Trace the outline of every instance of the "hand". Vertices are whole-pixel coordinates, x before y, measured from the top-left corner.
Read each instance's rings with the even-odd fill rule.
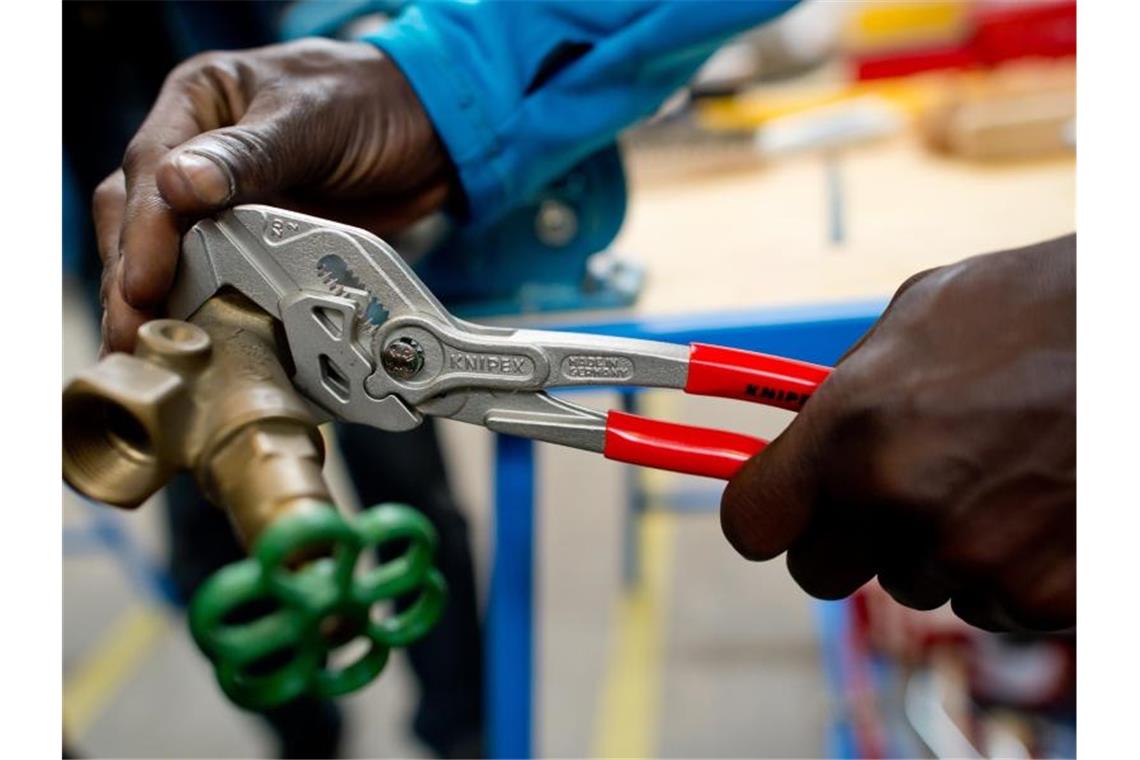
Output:
[[[968,622],[988,630],[1057,629],[1075,625],[1076,563],[1076,462],[1075,235],[1019,250],[981,256],[916,275],[903,285],[874,327],[851,349],[785,432],[745,465],[727,487],[721,505],[722,528],[730,543],[749,560],[766,560],[785,552],[792,577],[811,595],[829,599],[845,597],[874,577],[899,603],[918,609],[932,609],[950,600],[955,613]]]
[[[157,315],[172,284],[184,231],[196,220],[237,203],[265,202],[367,228],[383,236],[441,207],[455,191],[454,170],[433,127],[412,89],[393,62],[371,44],[312,39],[246,51],[202,54],[186,61],[169,75],[151,111],[127,149],[122,168],[103,181],[94,195],[93,210],[100,254],[103,261],[104,349],[131,350],[138,326]]]

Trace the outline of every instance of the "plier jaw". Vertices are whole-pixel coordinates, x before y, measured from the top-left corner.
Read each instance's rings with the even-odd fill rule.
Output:
[[[830,372],[826,367],[728,348],[695,344],[691,346],[595,335],[483,326],[461,320],[448,313],[393,248],[368,232],[313,217],[264,206],[239,206],[195,225],[184,239],[182,262],[170,305],[172,316],[186,318],[222,288],[236,288],[281,322],[292,356],[294,385],[331,417],[397,431],[416,427],[426,414],[481,425],[492,430],[603,453],[614,460],[727,479],[765,443],[744,435],[645,419],[618,412],[603,413],[550,396],[546,389],[575,386],[632,386],[680,389],[693,394],[729,397],[797,411]]]

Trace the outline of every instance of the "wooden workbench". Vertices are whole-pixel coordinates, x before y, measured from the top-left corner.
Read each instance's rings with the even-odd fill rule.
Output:
[[[1068,156],[1034,162],[987,166],[936,156],[907,133],[884,142],[849,148],[832,159],[842,198],[844,239],[838,246],[830,241],[829,164],[820,154],[806,154],[764,164],[745,145],[732,148],[629,146],[625,153],[631,188],[628,216],[614,248],[623,255],[646,264],[647,286],[632,313],[638,316],[716,311],[884,297],[912,273],[975,254],[1031,243],[1075,230],[1075,158]]]

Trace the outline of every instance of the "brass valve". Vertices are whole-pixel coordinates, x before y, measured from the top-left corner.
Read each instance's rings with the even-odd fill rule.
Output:
[[[253,710],[278,706],[307,693],[326,699],[359,690],[382,673],[392,648],[407,646],[427,634],[438,621],[446,598],[446,582],[432,563],[438,538],[429,521],[404,505],[378,505],[351,519],[337,513],[322,474],[324,449],[315,414],[291,384],[280,357],[289,356],[274,319],[243,296],[230,293],[213,296],[187,322],[160,318],[140,327],[135,355],[111,354],[70,382],[63,394],[63,475],[72,488],[98,501],[133,509],[154,494],[179,470],[191,470],[206,496],[226,510],[235,530],[254,556],[220,569],[200,587],[189,607],[190,628],[196,643],[213,665],[220,688],[237,704]],[[361,552],[395,541],[403,547],[401,555],[368,572],[356,572]],[[343,642],[361,636],[369,642],[367,652],[351,666],[332,667],[329,654]],[[234,612],[258,603],[271,610],[253,620],[233,621]],[[374,616],[374,610],[415,593],[407,608],[386,616]]]
[[[325,508],[332,500],[322,474],[324,447],[315,416],[291,384],[280,357],[289,355],[271,317],[241,295],[226,293],[210,299],[187,321],[160,319],[145,323],[139,330],[135,354],[112,353],[71,381],[63,393],[63,476],[73,488],[94,500],[133,509],[157,492],[179,470],[191,470],[208,499],[225,508],[240,538],[249,547],[267,526],[282,516]]]

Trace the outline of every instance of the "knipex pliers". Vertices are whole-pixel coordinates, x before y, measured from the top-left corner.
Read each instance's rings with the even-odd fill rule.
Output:
[[[169,316],[185,319],[223,288],[235,288],[281,322],[291,356],[296,388],[329,417],[395,431],[413,429],[428,415],[477,424],[498,432],[594,451],[618,461],[710,477],[729,478],[767,442],[747,435],[654,420],[618,411],[600,412],[546,394],[546,389],[574,386],[637,386],[681,389],[692,394],[740,399],[796,411],[828,376],[830,368],[794,360],[705,344],[686,345],[575,333],[483,326],[450,315],[393,248],[365,230],[262,205],[244,205],[197,223],[186,233]]]

